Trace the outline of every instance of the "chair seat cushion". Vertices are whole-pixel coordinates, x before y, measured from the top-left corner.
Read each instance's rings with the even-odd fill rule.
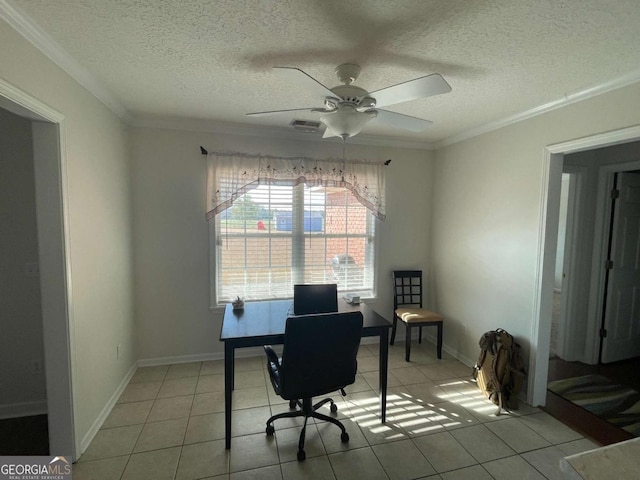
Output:
[[[443,317],[436,313],[425,309],[419,308],[398,308],[395,312],[396,316],[401,320],[406,323],[442,322],[443,321]]]

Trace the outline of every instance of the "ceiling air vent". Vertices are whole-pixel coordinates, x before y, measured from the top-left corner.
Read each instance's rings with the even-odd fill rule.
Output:
[[[293,120],[290,124],[295,130],[306,133],[320,133],[320,122],[316,121],[297,120]]]

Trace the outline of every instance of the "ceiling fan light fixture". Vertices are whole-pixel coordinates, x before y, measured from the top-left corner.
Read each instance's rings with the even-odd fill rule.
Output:
[[[338,111],[323,114],[320,119],[333,134],[344,139],[358,135],[369,121],[376,117],[376,111],[359,112],[350,105],[343,105]]]
[[[302,111],[322,114],[320,121],[326,125],[323,138],[337,136],[345,140],[358,134],[372,120],[377,117],[377,122],[418,133],[433,123],[427,120],[379,108],[416,99],[449,92],[451,87],[440,74],[435,73],[370,92],[353,84],[360,72],[360,67],[356,64],[341,64],[336,70],[338,78],[342,84],[330,89],[300,69],[292,67],[274,67],[275,71],[284,76],[288,82],[295,83],[305,87],[312,95],[323,98],[323,107],[299,108],[248,113],[248,116],[258,117],[285,114]],[[307,128],[298,126],[293,128]]]

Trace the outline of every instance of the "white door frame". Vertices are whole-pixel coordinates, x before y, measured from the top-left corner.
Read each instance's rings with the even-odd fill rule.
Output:
[[[76,461],[80,452],[79,437],[76,433],[75,400],[73,385],[73,354],[74,348],[72,294],[70,273],[70,261],[68,236],[69,226],[65,138],[65,119],[63,115],[42,102],[0,78],[0,107],[32,121],[38,241],[42,307],[42,312],[50,454],[55,455],[69,455]]]
[[[584,185],[584,174],[587,167],[579,166],[564,166],[563,173],[570,175],[567,204],[567,212],[565,224],[565,244],[559,246],[564,249],[562,271],[563,276],[562,283],[560,315],[557,343],[557,355],[563,359],[572,359],[575,349],[572,340],[575,336],[571,333],[576,329],[581,327],[575,325],[573,312],[575,308],[577,279],[576,270],[577,264],[575,242],[578,237],[578,224],[576,220],[581,214],[581,204],[575,200],[580,198]]]
[[[555,270],[555,264],[558,230],[562,166],[564,155],[582,151],[640,140],[640,126],[636,126],[547,146],[543,149],[541,190],[539,212],[538,247],[535,277],[534,307],[532,320],[527,399],[528,403],[535,406],[544,406],[546,401],[546,391],[549,361],[549,351]]]
[[[567,281],[562,294],[562,304],[563,328],[560,329],[558,343],[558,351],[563,353],[559,357],[567,361],[580,361],[589,363],[585,358],[585,340],[580,331],[585,329],[585,322],[575,321],[580,318],[586,319],[589,310],[585,308],[581,313],[579,303],[583,301],[579,294],[582,280],[577,251],[575,244],[584,228],[583,211],[585,206],[578,200],[584,198],[585,182],[589,167],[581,165],[563,165],[563,173],[569,173],[572,177],[569,195],[569,204],[567,210],[571,212],[567,222],[567,229],[565,251],[565,262],[564,269]]]

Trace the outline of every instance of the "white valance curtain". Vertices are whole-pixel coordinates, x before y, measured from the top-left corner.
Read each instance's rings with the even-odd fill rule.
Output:
[[[385,167],[383,162],[335,159],[319,160],[301,157],[283,158],[259,155],[250,155],[238,153],[208,153],[207,158],[207,220],[211,219],[217,214],[230,207],[237,198],[260,185],[296,185],[304,183],[308,186],[345,187],[367,208],[380,220],[385,220]]]

